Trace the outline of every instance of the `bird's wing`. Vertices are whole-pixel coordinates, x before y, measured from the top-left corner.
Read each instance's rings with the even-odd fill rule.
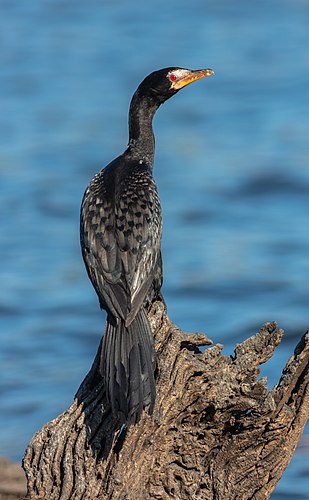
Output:
[[[89,277],[98,295],[101,307],[112,313],[115,317],[119,316],[125,318],[128,305],[128,290],[125,282],[121,279],[122,273],[122,267],[121,257],[115,237],[115,213],[113,203],[107,194],[103,176],[99,173],[93,180],[84,195],[81,208],[80,228],[81,246],[84,260]]]
[[[137,170],[128,177],[125,184],[119,188],[113,204],[104,191],[105,187],[104,183],[100,182],[100,189],[96,192],[88,188],[84,197],[81,210],[81,243],[85,264],[91,281],[99,297],[101,305],[115,316],[121,316],[129,325],[144,301],[153,280],[160,253],[161,227],[161,213],[160,204],[155,184],[149,172]]]
[[[116,205],[116,240],[120,250],[123,267],[123,276],[130,291],[130,310],[126,320],[129,325],[142,305],[149,289],[153,281],[157,266],[161,266],[160,253],[161,234],[162,230],[160,201],[152,175],[149,171],[136,168],[132,171],[127,184],[121,191],[119,199]]]

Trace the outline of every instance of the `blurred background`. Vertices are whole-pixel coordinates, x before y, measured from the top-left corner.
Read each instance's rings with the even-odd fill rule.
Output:
[[[164,294],[171,319],[186,331],[205,331],[214,341],[225,344],[224,354],[232,354],[235,345],[256,332],[264,322],[276,320],[286,333],[273,358],[262,369],[271,387],[279,379],[283,366],[309,324],[309,29],[309,3],[305,0],[206,0],[159,0],[155,2],[114,0],[0,0],[0,167],[1,171],[0,296],[0,398],[0,454],[19,461],[34,432],[69,406],[77,388],[90,367],[103,332],[105,319],[85,271],[79,248],[79,209],[83,192],[94,174],[125,149],[127,141],[127,112],[131,96],[142,79],[153,70],[170,65],[196,69],[210,66],[217,75],[191,85],[165,104],[155,116],[156,151],[155,172],[163,209]],[[309,436],[305,434],[292,461],[273,494],[274,499],[308,499],[309,479]]]

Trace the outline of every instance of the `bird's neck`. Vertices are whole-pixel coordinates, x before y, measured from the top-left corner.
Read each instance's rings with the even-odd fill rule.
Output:
[[[130,153],[140,160],[144,161],[152,168],[154,160],[155,142],[152,125],[152,121],[155,113],[159,105],[158,103],[148,97],[141,97],[138,92],[134,94],[131,102],[129,114],[129,147]]]

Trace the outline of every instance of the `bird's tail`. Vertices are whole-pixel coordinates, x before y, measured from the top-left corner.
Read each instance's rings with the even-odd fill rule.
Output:
[[[139,419],[144,408],[152,415],[156,394],[154,375],[155,361],[154,343],[152,334],[145,310],[141,309],[130,325],[126,327],[124,322],[119,319],[115,322],[112,318],[107,318],[106,330],[103,338],[100,362],[100,372],[105,381],[105,386],[108,399],[111,405],[113,414],[121,424],[135,424]]]

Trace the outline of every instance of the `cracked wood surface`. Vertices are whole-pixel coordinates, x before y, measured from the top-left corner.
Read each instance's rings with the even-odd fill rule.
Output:
[[[268,392],[265,378],[259,379],[259,366],[271,357],[283,334],[275,322],[264,325],[259,332],[236,347],[234,356],[222,356],[222,345],[211,346],[202,353],[198,348],[212,343],[204,334],[187,334],[178,329],[167,317],[162,303],[156,302],[148,314],[155,335],[157,356],[156,382],[157,386],[157,399],[153,417],[144,414],[139,424],[119,433],[106,400],[96,357],[90,371],[78,390],[75,401],[67,411],[46,425],[34,436],[25,453],[23,465],[28,481],[27,499],[87,499],[196,499],[261,499],[268,498],[291,459],[308,417],[309,405],[308,383],[309,349],[309,331],[304,335],[287,364],[277,385]]]

